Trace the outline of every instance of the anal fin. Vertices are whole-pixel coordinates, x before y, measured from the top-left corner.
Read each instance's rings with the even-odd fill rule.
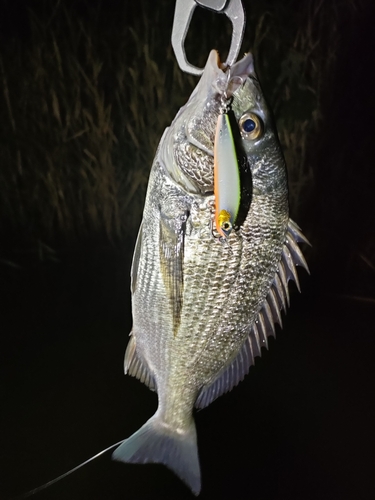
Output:
[[[146,361],[139,356],[136,351],[136,341],[134,336],[131,337],[126,349],[124,363],[124,373],[139,379],[143,383],[147,386],[152,390],[155,391],[156,389],[155,379],[147,365]]]

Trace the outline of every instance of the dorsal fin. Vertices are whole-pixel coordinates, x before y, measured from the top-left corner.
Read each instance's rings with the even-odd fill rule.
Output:
[[[200,409],[204,408],[220,396],[229,391],[241,381],[249,371],[250,367],[254,364],[254,358],[261,355],[261,347],[268,347],[268,336],[275,336],[275,328],[274,323],[278,323],[282,328],[282,323],[280,310],[283,309],[286,313],[286,306],[289,302],[288,281],[293,279],[300,291],[296,268],[299,264],[309,272],[307,264],[297,243],[302,242],[309,244],[308,240],[304,237],[300,229],[293,221],[289,219],[285,243],[283,247],[282,254],[275,277],[268,294],[249,333],[237,355],[228,366],[224,368],[210,385],[203,387],[196,401],[195,406]]]
[[[134,336],[131,337],[126,349],[124,363],[124,373],[132,376],[137,378],[152,390],[154,391],[156,390],[156,386],[154,378],[145,360],[140,358],[136,351],[136,341]]]

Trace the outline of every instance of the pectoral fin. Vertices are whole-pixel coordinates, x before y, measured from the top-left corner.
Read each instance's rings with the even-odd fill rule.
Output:
[[[160,264],[163,280],[167,293],[173,317],[173,327],[174,335],[177,335],[178,329],[180,324],[183,299],[183,271],[184,249],[184,242],[186,231],[186,222],[189,214],[186,212],[177,219],[161,218],[159,226],[160,228]]]

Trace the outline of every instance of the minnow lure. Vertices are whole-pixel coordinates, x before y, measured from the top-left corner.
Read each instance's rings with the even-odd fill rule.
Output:
[[[214,184],[215,206],[215,218],[216,230],[220,233],[223,238],[227,238],[230,234],[234,226],[239,211],[241,194],[239,167],[233,135],[228,114],[227,112],[223,112],[218,117],[216,129],[214,148]]]

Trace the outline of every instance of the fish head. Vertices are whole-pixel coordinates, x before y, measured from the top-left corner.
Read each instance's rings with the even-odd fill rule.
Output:
[[[193,91],[188,101],[179,111],[172,123],[163,136],[160,147],[160,156],[171,177],[184,189],[190,193],[199,194],[213,193],[214,146],[215,130],[223,96],[228,86],[228,74],[223,71],[217,51],[211,50],[203,73],[197,85]]]
[[[262,194],[281,189],[283,193],[287,193],[287,186],[286,167],[272,113],[263,94],[259,81],[254,69],[253,57],[249,52],[231,68],[231,77],[229,81],[227,94],[232,96],[231,108],[237,125],[240,139],[240,146],[247,161],[248,166],[251,173],[253,194]]]
[[[272,122],[272,118],[255,73],[252,55],[249,53],[231,67],[221,63],[217,52],[212,49],[201,78],[185,106],[181,108],[171,125],[166,131],[161,142],[160,155],[167,170],[176,183],[189,193],[202,195],[214,193],[214,149],[215,133],[219,115],[223,112],[223,106],[228,102],[237,129],[234,134],[238,139],[239,145],[246,158],[252,177],[260,176],[259,183],[253,177],[252,181],[257,188],[266,188],[263,182],[269,183],[269,178],[267,154],[278,148],[277,134]],[[280,168],[279,163],[271,168]]]

